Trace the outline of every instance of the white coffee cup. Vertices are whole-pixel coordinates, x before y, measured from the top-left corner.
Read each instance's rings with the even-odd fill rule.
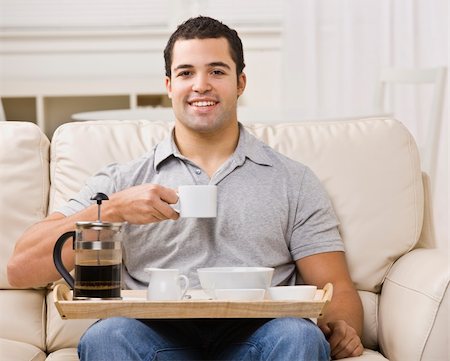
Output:
[[[180,217],[185,218],[214,218],[217,214],[217,185],[184,185],[178,187],[179,202],[173,208],[180,212]]]
[[[144,271],[150,274],[149,283],[147,291],[147,300],[157,301],[164,300],[180,300],[184,297],[189,286],[189,279],[184,275],[179,273],[179,269],[144,268]],[[180,285],[182,281],[185,285]]]

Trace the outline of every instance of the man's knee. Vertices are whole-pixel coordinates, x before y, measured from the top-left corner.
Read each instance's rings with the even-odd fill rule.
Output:
[[[257,343],[261,350],[261,354],[266,354],[264,359],[277,359],[277,357],[281,357],[286,360],[292,360],[295,358],[301,360],[315,359],[316,360],[327,360],[329,357],[329,346],[323,333],[314,323],[307,319],[289,318],[273,319],[263,326],[264,331],[259,335],[259,339]]]
[[[79,349],[91,345],[98,346],[99,342],[104,342],[106,339],[110,341],[116,341],[122,337],[126,337],[127,334],[130,327],[133,327],[133,323],[140,322],[133,319],[124,318],[120,317],[115,317],[97,321],[97,322],[90,326],[82,336],[79,343]]]
[[[302,335],[305,333],[314,333],[318,327],[311,321],[309,319],[295,318],[285,317],[287,318],[279,318],[271,320],[265,325],[273,331],[277,331],[281,332],[287,336],[291,335],[294,336]]]

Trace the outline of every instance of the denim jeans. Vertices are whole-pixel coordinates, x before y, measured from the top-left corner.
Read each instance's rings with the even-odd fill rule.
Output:
[[[82,337],[78,346],[80,360],[106,361],[199,360],[245,360],[319,361],[331,359],[329,345],[320,329],[311,320],[292,318],[266,319],[240,319],[138,320],[118,317],[98,321],[89,328]]]

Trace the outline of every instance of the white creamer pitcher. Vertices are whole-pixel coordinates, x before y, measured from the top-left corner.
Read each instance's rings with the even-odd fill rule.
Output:
[[[179,269],[144,268],[144,271],[150,274],[147,295],[147,300],[157,301],[164,300],[181,300],[184,296],[189,286],[189,279],[184,275],[179,273]]]

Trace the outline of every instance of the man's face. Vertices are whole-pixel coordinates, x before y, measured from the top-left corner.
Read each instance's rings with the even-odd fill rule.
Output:
[[[212,132],[223,128],[237,121],[236,109],[238,96],[242,95],[246,82],[245,74],[236,75],[236,66],[231,57],[227,40],[223,38],[204,39],[179,40],[174,43],[171,68],[171,77],[166,77],[166,86],[169,96],[172,100],[172,104],[177,122],[189,129],[201,132]]]

